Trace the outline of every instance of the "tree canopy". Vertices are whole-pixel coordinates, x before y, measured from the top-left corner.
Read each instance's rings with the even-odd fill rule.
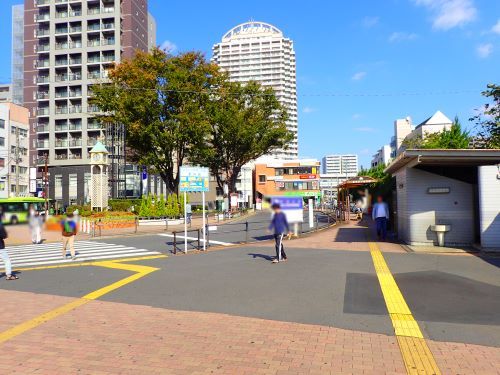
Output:
[[[500,85],[492,84],[487,84],[487,90],[482,92],[482,95],[492,100],[492,102],[484,104],[484,107],[479,114],[471,118],[470,120],[475,122],[480,127],[479,136],[483,147],[490,148],[500,148]]]
[[[163,50],[155,49],[150,53],[138,52],[133,59],[124,61],[113,68],[108,75],[112,83],[97,85],[92,88],[93,102],[105,113],[98,118],[103,122],[120,123],[124,124],[126,131],[126,143],[132,149],[136,162],[150,167],[161,176],[170,192],[177,192],[179,181],[179,169],[190,157],[193,151],[203,143],[209,129],[209,123],[205,111],[206,104],[210,98],[209,88],[215,87],[222,76],[216,66],[207,62],[202,54],[197,52],[189,52],[173,56],[167,55]]]
[[[208,166],[216,177],[220,187],[227,183],[231,192],[235,191],[236,180],[243,165],[276,148],[284,147],[294,137],[286,129],[287,114],[271,88],[264,88],[256,82],[241,83],[230,82],[229,77],[214,64],[208,62],[200,52],[186,52],[173,57],[160,49],[155,49],[149,53],[138,52],[134,58],[116,65],[109,73],[110,82],[92,86],[93,102],[104,112],[97,116],[102,123],[121,123],[125,126],[127,146],[133,151],[135,162],[150,167],[161,176],[170,192],[178,192],[180,166],[187,163]]]
[[[227,184],[229,193],[236,191],[236,181],[243,165],[277,148],[285,148],[288,142],[293,139],[293,135],[286,129],[287,112],[279,102],[271,88],[263,88],[259,83],[252,81],[246,83],[232,82],[225,80],[217,89],[217,100],[213,100],[207,107],[207,112],[210,124],[210,130],[204,147],[198,149],[199,153],[194,159],[197,163],[209,167],[211,171],[216,177],[220,188]]]
[[[456,116],[450,129],[439,132],[425,134],[425,137],[416,137],[405,140],[403,143],[406,149],[464,149],[468,148],[471,138],[468,131],[462,129],[462,125]]]

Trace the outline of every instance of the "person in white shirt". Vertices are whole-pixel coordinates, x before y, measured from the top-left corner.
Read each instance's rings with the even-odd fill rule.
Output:
[[[379,240],[386,240],[387,232],[387,222],[389,219],[389,209],[387,204],[383,200],[382,196],[377,196],[377,203],[373,206],[372,215],[373,220],[376,222],[376,226],[377,236]]]

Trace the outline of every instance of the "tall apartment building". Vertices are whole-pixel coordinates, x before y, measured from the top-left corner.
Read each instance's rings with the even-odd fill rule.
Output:
[[[286,126],[295,136],[286,150],[277,150],[271,155],[286,159],[296,159],[298,155],[298,140],[297,135],[298,131],[297,108],[295,53],[292,40],[284,36],[282,31],[270,24],[261,22],[247,22],[234,27],[224,35],[221,42],[214,45],[212,49],[213,54],[212,61],[219,65],[223,70],[227,71],[232,81],[245,82],[252,80],[258,81],[264,86],[273,88],[278,99],[288,111],[289,119]]]
[[[93,84],[105,82],[111,65],[133,56],[136,50],[148,51],[148,0],[25,0],[24,9],[24,104],[30,112],[31,165],[41,167],[47,155],[50,175],[49,186],[49,196],[62,204],[81,203],[88,199],[90,172],[88,152],[106,132],[94,117],[98,109],[89,103]],[[125,158],[122,153],[114,159]]]
[[[24,23],[24,5],[22,4],[12,6],[12,50],[11,61],[12,65],[11,70],[12,94],[12,102],[19,105],[23,105],[24,99]]]
[[[29,162],[28,151],[29,141],[28,137],[29,121],[29,113],[27,109],[18,105],[11,103],[0,103],[0,198],[7,198],[13,196],[25,196],[29,195]]]
[[[347,154],[345,155],[328,155],[322,158],[322,163],[323,173],[337,177],[344,177],[348,178],[357,176],[359,170],[358,165],[358,156],[354,154]]]

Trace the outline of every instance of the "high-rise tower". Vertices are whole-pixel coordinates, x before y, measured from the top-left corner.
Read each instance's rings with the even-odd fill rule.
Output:
[[[228,73],[232,81],[245,82],[252,80],[258,81],[264,86],[272,87],[275,91],[277,97],[288,112],[289,118],[287,122],[287,127],[295,136],[286,150],[277,150],[271,154],[279,158],[294,159],[298,158],[298,146],[297,135],[298,131],[297,110],[296,79],[296,65],[293,41],[285,37],[279,29],[267,23],[253,21],[238,25],[227,32],[223,37],[221,42],[214,45],[212,49],[213,53],[212,60]]]
[[[89,151],[103,135],[105,131],[94,117],[98,109],[89,103],[93,84],[106,82],[108,71],[114,63],[133,56],[136,50],[148,50],[148,8],[147,0],[25,0],[24,9],[24,104],[30,112],[31,165],[41,167],[46,162],[43,158],[47,155],[50,175],[49,196],[62,204],[81,203],[89,196],[88,191],[90,175],[89,164]]]

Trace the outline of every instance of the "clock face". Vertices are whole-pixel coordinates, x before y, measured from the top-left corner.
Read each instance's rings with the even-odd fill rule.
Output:
[[[93,154],[92,157],[92,161],[97,162],[101,160],[101,155],[97,154]]]

